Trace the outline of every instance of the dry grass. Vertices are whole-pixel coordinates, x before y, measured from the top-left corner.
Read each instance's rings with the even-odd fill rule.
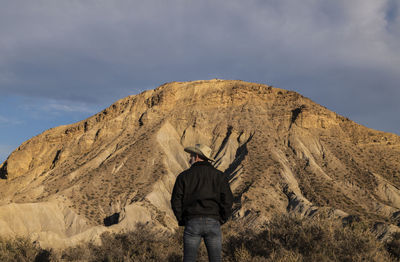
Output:
[[[49,261],[50,256],[50,252],[42,249],[36,245],[32,243],[28,239],[19,237],[14,239],[6,239],[0,237],[0,261],[6,262],[11,261],[25,262],[40,261]]]
[[[379,242],[360,221],[344,227],[339,223],[321,218],[302,218],[284,215],[273,218],[269,223],[264,225],[263,230],[254,231],[250,226],[241,226],[233,221],[224,226],[223,261],[235,262],[258,261],[395,261],[400,261],[400,234],[394,234],[391,241],[384,243]],[[10,241],[0,240],[0,261],[110,261],[182,261],[182,227],[173,235],[167,234],[156,236],[146,226],[140,226],[137,231],[117,234],[106,233],[101,236],[102,243],[100,246],[89,243],[57,252],[42,250],[25,239],[17,239]],[[198,261],[208,261],[206,249],[202,243],[198,256]]]
[[[182,231],[178,231],[176,234],[168,236],[155,236],[147,227],[140,225],[136,231],[132,232],[116,234],[105,233],[101,235],[101,240],[102,244],[99,246],[91,244],[83,245],[67,249],[60,254],[58,254],[58,259],[61,261],[102,261],[106,262],[117,261],[124,261],[128,262],[133,261],[182,261],[182,256],[181,243],[182,239],[180,235],[182,235]]]
[[[397,232],[392,235],[392,240],[385,244],[385,246],[388,251],[392,256],[397,258],[400,262],[400,232]]]
[[[227,245],[228,249],[226,253],[228,257],[234,254],[228,261],[389,261],[394,260],[385,249],[382,243],[378,242],[374,236],[362,226],[355,224],[345,227],[329,220],[319,219],[302,218],[287,216],[276,217],[267,225],[265,230],[257,233],[246,230],[247,234],[240,234],[229,237]],[[250,257],[250,259],[241,259],[244,257]]]

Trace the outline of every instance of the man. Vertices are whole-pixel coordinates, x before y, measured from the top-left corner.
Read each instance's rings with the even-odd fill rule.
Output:
[[[184,148],[185,152],[190,153],[190,161],[191,167],[178,175],[173,190],[171,200],[171,205],[178,222],[179,226],[185,226],[183,239],[184,243],[184,262],[196,261],[197,251],[202,238],[203,238],[208,252],[209,261],[221,261],[222,241],[221,230],[220,226],[226,222],[232,213],[233,196],[226,176],[220,171],[213,167],[209,161],[214,161],[211,157],[211,148],[201,144],[197,144],[193,147]]]

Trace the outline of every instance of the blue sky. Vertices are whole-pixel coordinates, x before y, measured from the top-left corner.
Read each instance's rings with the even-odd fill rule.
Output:
[[[400,31],[399,2],[395,0],[247,0],[214,1],[176,0],[148,0],[144,1],[112,0],[39,0],[35,1],[1,0],[0,19],[0,162],[4,161],[10,153],[24,141],[52,127],[76,122],[92,115],[123,97],[156,87],[166,82],[219,78],[224,79],[237,79],[268,84],[281,88],[295,91],[334,111],[370,128],[400,134],[400,87]]]

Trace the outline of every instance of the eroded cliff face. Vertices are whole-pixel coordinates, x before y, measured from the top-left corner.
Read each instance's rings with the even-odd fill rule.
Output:
[[[188,156],[182,148],[202,142],[212,148],[216,167],[229,176],[235,197],[233,220],[259,225],[275,213],[296,212],[309,216],[322,211],[340,219],[353,215],[376,221],[391,221],[396,229],[400,205],[400,138],[396,135],[368,129],[340,116],[296,93],[261,84],[238,81],[212,80],[179,83],[169,83],[152,90],[122,99],[103,111],[76,124],[53,128],[27,141],[14,151],[0,167],[0,221],[2,235],[28,234],[46,246],[62,246],[96,238],[101,232],[135,228],[137,222],[148,223],[159,231],[176,229],[177,225],[170,207],[170,194],[177,175],[188,167]]]

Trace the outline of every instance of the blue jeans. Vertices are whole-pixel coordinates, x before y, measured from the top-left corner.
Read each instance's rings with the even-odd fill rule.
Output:
[[[222,238],[221,233],[220,222],[215,219],[206,217],[200,217],[191,219],[186,223],[184,233],[183,239],[184,243],[184,262],[195,262],[197,257],[198,248],[200,244],[202,238],[203,238],[207,249],[209,260],[211,262],[221,261],[222,243]]]

